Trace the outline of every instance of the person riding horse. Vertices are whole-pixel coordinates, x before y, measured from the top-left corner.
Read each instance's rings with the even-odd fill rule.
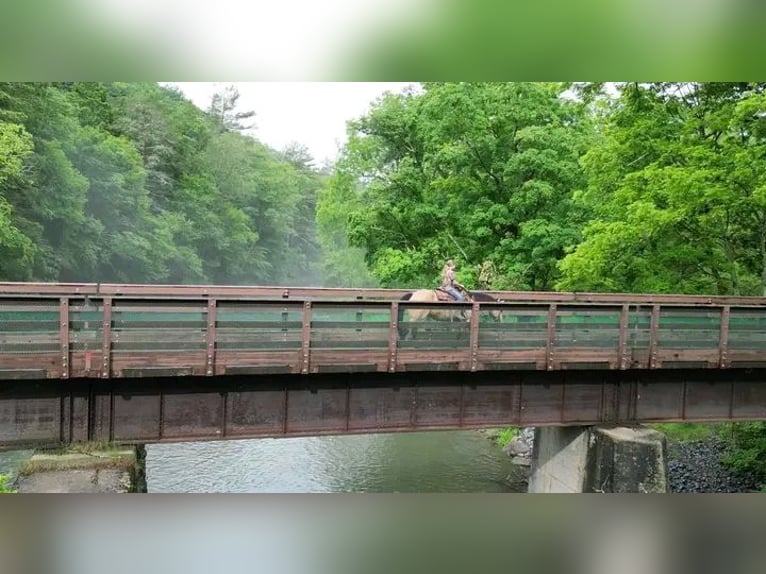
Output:
[[[455,264],[453,260],[448,260],[445,265],[442,271],[442,283],[440,289],[453,297],[457,301],[463,301],[464,299],[461,291],[466,292],[465,287],[455,280]]]
[[[476,291],[469,292],[465,287],[455,280],[455,265],[453,260],[447,260],[441,275],[442,283],[438,289],[420,289],[403,295],[399,300],[414,303],[430,303],[445,302],[442,293],[446,293],[458,302],[473,301],[480,301],[489,303],[502,301],[487,293]],[[409,306],[404,305],[399,307],[398,314],[398,329],[401,340],[414,339],[418,323],[426,319],[441,321],[469,321],[472,313],[472,309],[456,309],[451,305],[446,308]],[[484,313],[497,322],[502,321],[502,310],[496,307],[488,306]],[[420,329],[428,329],[421,325]]]

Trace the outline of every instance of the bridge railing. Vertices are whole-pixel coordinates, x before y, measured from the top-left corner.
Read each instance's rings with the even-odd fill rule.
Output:
[[[340,288],[262,286],[120,284],[108,283],[50,283],[0,282],[0,296],[19,295],[29,297],[36,295],[87,296],[110,296],[196,298],[288,299],[319,299],[394,300],[413,290],[410,289]],[[646,305],[660,304],[710,307],[727,305],[766,308],[766,297],[693,295],[569,292],[504,291],[487,291],[492,295],[505,301],[543,304],[598,303]]]
[[[579,301],[576,294],[555,294],[560,300],[521,298],[498,303],[428,304],[397,300],[400,290],[345,290],[365,295],[358,298],[309,290],[311,297],[278,287],[256,296],[252,290],[247,295],[210,293],[206,297],[191,291],[154,294],[137,285],[135,294],[112,294],[103,286],[45,285],[21,293],[5,285],[0,297],[0,378],[123,378],[161,376],[291,373],[434,371],[715,368],[766,367],[766,306],[760,298],[700,300],[673,296],[628,296],[622,299]],[[431,309],[471,311],[469,321],[413,320],[413,311]]]

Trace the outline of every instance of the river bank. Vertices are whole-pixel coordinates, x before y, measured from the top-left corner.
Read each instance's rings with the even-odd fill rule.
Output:
[[[735,471],[721,462],[728,449],[727,442],[719,437],[713,436],[695,441],[668,441],[668,474],[671,492],[678,493],[738,493],[755,492],[759,491],[757,479],[751,474]]]
[[[107,445],[82,444],[73,446],[67,449],[40,451],[25,451],[26,458],[17,457],[14,465],[10,466],[7,456],[3,463],[6,478],[4,489],[20,493],[117,493],[146,492],[144,465],[145,452],[143,447],[118,447]]]
[[[691,434],[684,425],[657,425],[667,440],[667,467],[669,493],[743,493],[759,491],[758,479],[752,474],[735,470],[723,462],[729,448],[729,442],[716,432],[701,425],[702,430]],[[508,433],[507,429],[491,429],[479,431],[487,438],[492,441],[522,469],[527,468],[525,480],[528,476],[528,472],[534,440],[534,428],[525,428],[517,432]],[[510,440],[505,441],[501,439],[510,434]]]
[[[527,492],[531,465],[531,458],[534,440],[534,427],[525,427],[521,429],[505,427],[505,428],[484,429],[477,431],[491,441],[507,456],[511,459],[512,466],[503,481],[516,492]]]

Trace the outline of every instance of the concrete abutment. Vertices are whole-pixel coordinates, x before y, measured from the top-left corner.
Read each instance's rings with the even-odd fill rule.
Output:
[[[77,445],[58,452],[44,451],[37,452],[20,468],[15,487],[19,493],[123,493],[146,492],[145,461],[145,447],[141,445],[129,447]]]
[[[536,427],[528,492],[536,493],[586,493],[590,492],[639,493],[668,493],[667,456],[667,444],[663,433],[641,426],[587,427]]]

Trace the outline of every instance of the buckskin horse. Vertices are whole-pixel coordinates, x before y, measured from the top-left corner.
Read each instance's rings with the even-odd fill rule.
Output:
[[[471,309],[466,310],[455,308],[443,309],[433,306],[426,308],[405,309],[400,306],[398,316],[400,338],[405,339],[408,334],[413,338],[415,334],[414,328],[407,329],[401,326],[406,312],[407,322],[413,322],[428,319],[439,321],[469,321],[471,316]],[[440,289],[422,289],[408,293],[401,297],[400,301],[435,303],[447,303],[456,302],[450,295]],[[501,298],[497,299],[487,293],[479,291],[463,291],[464,301],[469,302],[475,301],[484,302],[502,302]],[[500,322],[502,318],[502,310],[492,309],[488,315],[496,322]]]

